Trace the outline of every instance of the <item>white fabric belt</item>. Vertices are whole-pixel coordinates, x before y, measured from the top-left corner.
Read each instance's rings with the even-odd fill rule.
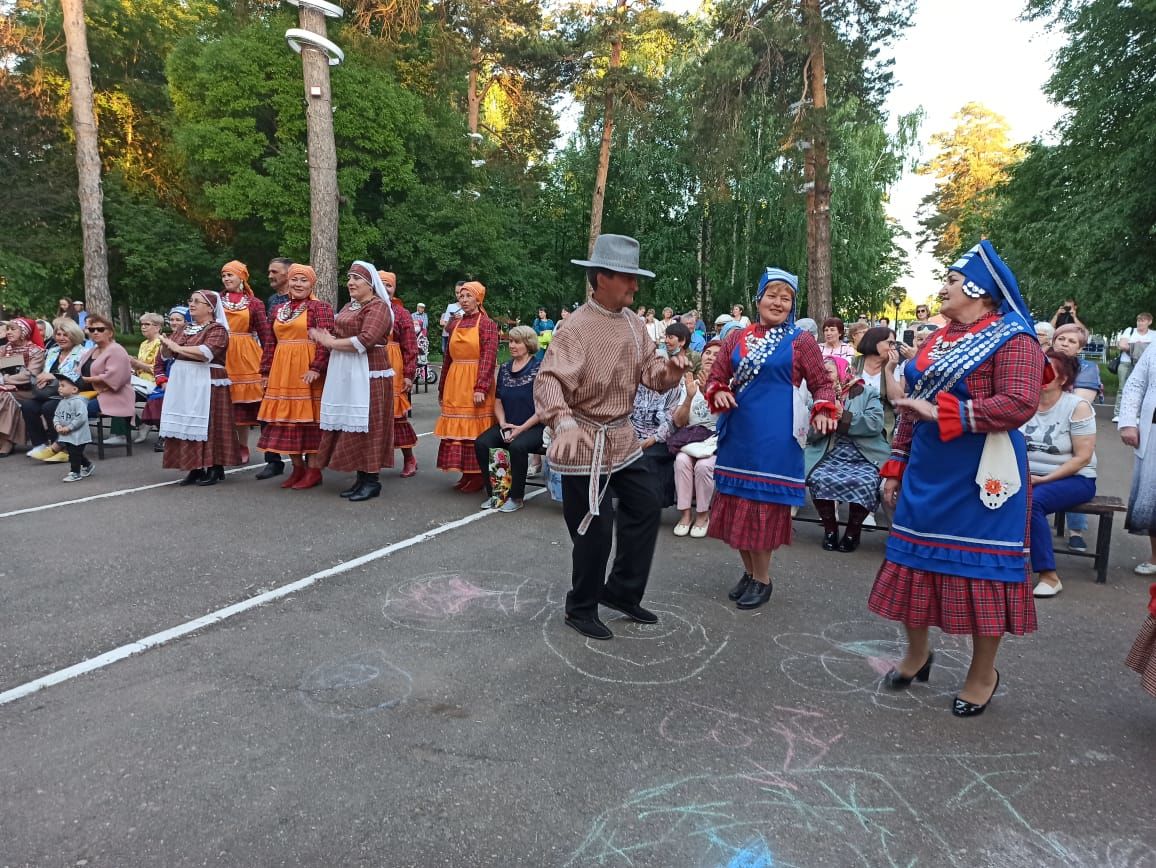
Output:
[[[600,515],[600,506],[609,487],[609,472],[605,486],[601,484],[600,476],[605,462],[607,435],[610,430],[620,428],[629,423],[629,416],[606,423],[600,423],[575,414],[575,420],[594,428],[594,439],[588,489],[588,512],[580,523],[577,531],[578,535],[584,535],[594,517]]]

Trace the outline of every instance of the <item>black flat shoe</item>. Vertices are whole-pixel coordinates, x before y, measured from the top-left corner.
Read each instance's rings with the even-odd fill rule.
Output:
[[[860,545],[860,539],[858,536],[854,537],[850,537],[849,535],[844,535],[844,536],[838,545],[837,550],[842,553],[850,553],[855,551]]]
[[[356,490],[347,497],[348,502],[362,502],[379,496],[381,491],[381,485],[379,482],[363,481]]]
[[[930,672],[934,659],[934,652],[930,652],[924,665],[911,677],[903,676],[897,669],[893,668],[884,676],[884,685],[893,690],[903,690],[908,688],[914,680],[923,683],[928,682]]]
[[[357,472],[355,480],[350,487],[340,492],[339,496],[343,498],[348,498],[357,492],[360,488],[364,481],[363,472]]]
[[[835,551],[838,546],[838,531],[825,534],[822,544],[823,551]]]
[[[154,444],[153,449],[155,453],[164,453],[164,438],[158,437]]]
[[[729,600],[736,601],[741,598],[752,581],[752,576],[748,573],[744,572],[741,579],[727,595]]]
[[[204,474],[201,469],[196,469],[189,472],[178,484],[180,486],[187,486],[198,483],[203,478]]]
[[[224,480],[225,476],[222,466],[212,466],[207,472],[202,479],[197,482],[197,485],[202,487],[214,485]]]
[[[1000,678],[998,670],[996,670],[996,683],[988,700],[981,705],[978,705],[961,699],[958,695],[953,698],[952,715],[959,717],[971,717],[983,714],[986,709],[991,702],[999,688]]]
[[[765,584],[752,579],[746,591],[738,600],[736,604],[738,608],[746,610],[758,608],[769,600],[773,591],[773,581]]]
[[[608,640],[613,638],[613,633],[598,618],[582,619],[573,618],[568,615],[564,619],[566,624],[584,636],[600,640]]]
[[[254,476],[258,480],[263,480],[275,477],[283,474],[284,470],[284,462],[270,462]]]
[[[638,605],[620,603],[609,598],[604,597],[599,600],[599,604],[615,610],[625,615],[636,622],[646,624],[654,624],[658,623],[658,617],[652,612]]]

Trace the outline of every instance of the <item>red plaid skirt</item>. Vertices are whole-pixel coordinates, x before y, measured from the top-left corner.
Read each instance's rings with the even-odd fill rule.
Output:
[[[452,472],[460,472],[466,474],[482,474],[482,469],[478,463],[473,440],[457,440],[443,439],[440,443],[436,466],[443,471]]]
[[[261,405],[260,401],[255,402],[239,403],[233,403],[233,414],[235,427],[253,427],[259,425],[258,415]]]
[[[416,433],[408,419],[405,416],[394,418],[394,448],[411,448],[417,445],[418,439]]]
[[[310,462],[312,466],[331,469],[340,472],[365,472],[376,473],[382,468],[394,467],[394,454],[392,414],[392,378],[370,378],[370,407],[369,432],[321,431],[321,437],[315,460]]]
[[[1141,675],[1142,686],[1152,695],[1156,697],[1156,618],[1149,616],[1141,628],[1127,658],[1126,663],[1129,667]]]
[[[918,570],[884,560],[875,580],[868,602],[869,611],[916,629],[934,626],[949,634],[998,636],[1008,633],[1024,635],[1038,629],[1032,583],[1028,577],[1017,583],[973,579]]]
[[[711,504],[708,536],[722,540],[732,548],[749,551],[773,551],[780,547],[791,543],[793,529],[791,512],[789,506],[758,501],[716,492]]]
[[[187,471],[215,466],[235,466],[241,464],[239,446],[236,434],[230,390],[228,386],[211,386],[207,441],[190,441],[170,437],[166,439],[162,465],[165,469],[178,469]]]
[[[258,450],[289,455],[313,454],[318,451],[321,438],[321,431],[318,423],[269,423],[262,431],[257,444]]]

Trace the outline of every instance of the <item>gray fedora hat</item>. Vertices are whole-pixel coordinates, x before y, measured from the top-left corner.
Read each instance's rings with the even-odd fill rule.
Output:
[[[571,260],[572,264],[587,267],[601,268],[616,272],[643,276],[651,278],[655,277],[654,273],[639,267],[639,242],[632,237],[612,234],[602,234],[596,239],[590,260]]]

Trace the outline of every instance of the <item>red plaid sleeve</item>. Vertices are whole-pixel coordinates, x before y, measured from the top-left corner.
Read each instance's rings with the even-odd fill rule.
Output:
[[[793,382],[797,387],[804,378],[814,399],[812,418],[824,413],[833,418],[838,418],[838,409],[833,385],[824,363],[821,349],[813,337],[807,332],[802,332],[795,339],[793,345]]]
[[[307,313],[310,328],[315,328],[332,333],[335,331],[335,321],[332,307],[328,303],[318,300],[310,300]],[[314,358],[309,369],[318,373],[325,373],[331,350],[319,344],[316,346]]]
[[[475,391],[488,393],[494,384],[500,340],[500,332],[497,324],[487,316],[480,316],[478,324],[478,331],[480,350],[480,354],[477,377],[475,385]]]
[[[401,349],[403,360],[403,378],[412,380],[416,375],[417,353],[418,349],[415,331],[411,314],[401,304],[395,304],[393,308],[394,314],[394,323],[393,334]]]

